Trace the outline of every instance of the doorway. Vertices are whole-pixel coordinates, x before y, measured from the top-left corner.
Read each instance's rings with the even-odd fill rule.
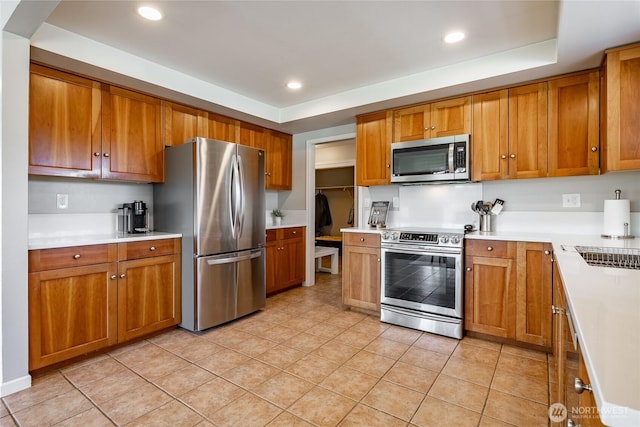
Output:
[[[323,271],[316,273],[316,246],[327,248],[336,248],[341,256],[342,242],[340,228],[356,226],[357,220],[356,210],[357,202],[357,191],[354,185],[355,171],[355,134],[347,134],[333,137],[307,141],[307,193],[306,202],[308,223],[307,228],[307,278],[305,285],[310,286],[315,284],[317,279],[335,279],[331,273],[330,256],[323,257],[326,268],[322,268]],[[328,224],[326,215],[319,225],[316,216],[316,208],[318,199],[325,199],[324,205],[331,216]]]

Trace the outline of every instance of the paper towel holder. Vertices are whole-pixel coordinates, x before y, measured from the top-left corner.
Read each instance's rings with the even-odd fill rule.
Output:
[[[629,224],[630,223],[626,222],[623,225],[623,234],[621,235],[615,235],[601,234],[601,237],[611,239],[632,239],[636,237],[632,235],[629,232]],[[621,194],[621,190],[616,188],[615,193],[615,200],[620,200]]]

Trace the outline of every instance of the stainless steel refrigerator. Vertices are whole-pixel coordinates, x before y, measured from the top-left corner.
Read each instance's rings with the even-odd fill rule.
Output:
[[[156,230],[182,233],[182,327],[194,331],[204,330],[256,311],[265,306],[265,221],[264,154],[262,150],[231,143],[202,138],[194,138],[182,145],[165,148],[165,183],[154,185],[154,222]]]

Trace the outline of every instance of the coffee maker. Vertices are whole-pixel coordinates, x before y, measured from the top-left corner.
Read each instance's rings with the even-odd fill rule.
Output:
[[[145,203],[141,201],[135,201],[132,203],[126,203],[122,205],[123,215],[123,229],[128,233],[145,233],[149,231],[148,224],[147,208]]]

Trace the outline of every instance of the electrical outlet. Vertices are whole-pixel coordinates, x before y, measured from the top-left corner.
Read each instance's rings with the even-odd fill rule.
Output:
[[[371,199],[369,198],[365,198],[364,201],[364,207],[370,207],[371,205]]]
[[[580,195],[579,193],[576,193],[572,194],[563,194],[562,197],[562,204],[563,208],[577,208],[581,206],[581,200]]]
[[[401,206],[400,205],[399,197],[393,197],[392,200],[392,207],[396,209],[397,209]]]
[[[68,207],[68,194],[56,194],[56,205],[57,209],[67,209]]]

